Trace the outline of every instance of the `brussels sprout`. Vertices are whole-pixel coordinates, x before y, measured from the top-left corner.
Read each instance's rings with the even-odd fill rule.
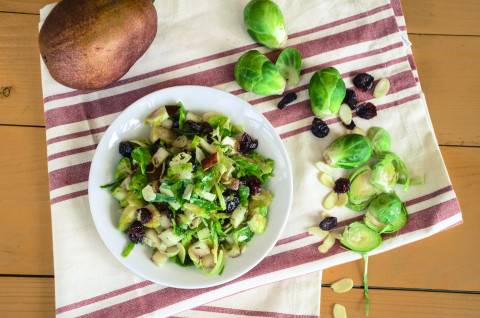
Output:
[[[383,152],[388,152],[390,151],[391,143],[391,139],[389,133],[384,129],[380,127],[371,127],[368,131],[367,136],[370,140],[372,144],[373,153],[376,157],[377,156]]]
[[[273,63],[265,56],[256,50],[251,50],[242,55],[236,64],[234,71],[235,79],[242,88],[248,91],[261,95],[269,95],[282,94],[285,88],[286,82],[284,77],[279,72]]]
[[[271,49],[276,49],[284,47],[288,37],[284,20],[281,10],[275,2],[268,0],[251,0],[244,9],[244,22],[248,33],[255,41]]]
[[[346,94],[346,86],[338,70],[332,67],[326,68],[317,71],[312,77],[309,86],[309,95],[313,112],[319,117],[332,116],[337,114],[344,99]]]
[[[381,222],[389,224],[392,223],[398,219],[401,213],[402,207],[402,203],[396,194],[393,192],[391,193],[382,193],[377,196],[370,204],[368,208],[368,212],[369,212]]]
[[[403,190],[405,192],[408,188],[410,179],[408,170],[400,157],[395,154],[390,152],[386,152],[379,155],[377,160],[373,168],[372,176],[370,180],[372,184],[382,191],[385,192],[393,192],[393,186],[397,183],[399,176],[405,177],[405,184]]]
[[[349,177],[351,184],[349,191],[347,193],[348,199],[348,203],[345,205],[349,208],[356,211],[361,211],[367,208],[370,203],[380,191],[376,187],[371,184],[370,179],[372,174],[372,170],[368,165],[362,167],[357,170]]]
[[[301,55],[296,49],[291,48],[287,48],[282,51],[277,60],[275,65],[282,76],[286,79],[288,84],[295,85],[299,82],[301,67],[302,60]]]
[[[406,223],[408,217],[408,213],[404,204],[402,204],[400,213],[397,219],[391,223],[383,223],[379,221],[379,219],[370,212],[370,207],[367,211],[364,218],[364,223],[370,228],[380,233],[393,233],[397,231],[403,227]]]
[[[342,234],[342,238],[340,241],[341,243],[350,249],[357,252],[368,252],[373,250],[377,248],[381,243],[382,239],[379,233],[371,229],[361,222],[355,221],[357,222],[353,222],[347,226]]]
[[[334,167],[340,167],[345,169],[349,169],[357,167],[369,160],[372,153],[372,146],[370,140],[365,136],[358,134],[347,134],[338,138],[326,148],[323,155],[326,163]]]

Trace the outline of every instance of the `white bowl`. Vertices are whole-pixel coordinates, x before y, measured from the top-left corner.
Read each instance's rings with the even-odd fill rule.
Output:
[[[202,288],[222,284],[237,278],[254,267],[266,256],[276,243],[286,223],[291,205],[293,185],[291,168],[287,153],[280,138],[266,118],[248,103],[228,93],[212,88],[197,86],[179,86],[161,90],[148,95],[135,102],[122,112],[106,131],[95,152],[90,171],[88,189],[90,208],[95,225],[103,241],[117,259],[134,273],[156,283],[177,288]],[[263,234],[254,236],[241,256],[228,259],[222,275],[205,276],[202,271],[194,267],[180,267],[170,261],[162,267],[156,267],[151,260],[152,249],[138,244],[127,258],[122,258],[121,253],[128,243],[128,235],[117,230],[119,215],[119,205],[106,189],[101,189],[100,186],[112,182],[115,168],[121,157],[118,151],[118,146],[121,141],[136,139],[148,139],[149,128],[143,124],[144,118],[154,110],[168,104],[176,104],[178,100],[182,102],[187,111],[201,113],[212,111],[227,115],[234,124],[244,124],[246,132],[259,140],[258,153],[275,161],[274,177],[269,180],[267,188],[275,195],[269,210],[267,227]]]

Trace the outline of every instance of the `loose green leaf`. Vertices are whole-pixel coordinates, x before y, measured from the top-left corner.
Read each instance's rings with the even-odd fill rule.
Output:
[[[141,169],[142,174],[146,174],[146,168],[151,162],[151,155],[149,149],[144,147],[141,147],[134,149],[131,154],[131,155],[133,162],[139,164]]]
[[[121,255],[122,255],[123,259],[124,258],[128,257],[131,252],[135,246],[135,242],[134,244],[131,240],[124,250]]]
[[[277,60],[275,65],[282,76],[286,79],[288,84],[295,85],[299,82],[302,62],[302,58],[300,52],[293,48],[287,48],[282,51]]]

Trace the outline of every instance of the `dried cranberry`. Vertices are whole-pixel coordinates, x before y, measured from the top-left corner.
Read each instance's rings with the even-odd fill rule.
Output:
[[[171,221],[174,219],[175,215],[170,209],[171,208],[166,207],[166,214],[167,218]]]
[[[340,178],[335,181],[335,185],[333,189],[335,193],[347,193],[350,188],[351,183],[349,179],[347,178]]]
[[[244,154],[248,154],[258,147],[258,141],[257,139],[253,139],[249,134],[245,133],[244,132],[239,143],[238,150],[238,152]]]
[[[175,129],[176,127],[178,130],[179,126],[179,121],[180,120],[177,119],[173,120],[172,127],[173,128]]]
[[[139,221],[135,221],[130,228],[125,231],[125,233],[127,233],[131,241],[135,243],[138,243],[142,241],[144,236],[145,236],[145,232],[144,227]]]
[[[168,209],[168,203],[162,202],[152,202],[155,207],[160,211],[164,211]]]
[[[213,131],[213,127],[207,122],[197,122],[190,120],[189,119],[186,123],[187,127],[191,129],[192,130],[200,132],[205,134],[210,133]]]
[[[250,189],[250,195],[256,195],[260,192],[262,188],[262,184],[259,178],[255,176],[251,175],[253,176],[248,177],[248,186]]]
[[[356,108],[357,102],[356,92],[350,89],[346,89],[346,93],[343,103],[347,104],[350,108],[350,109],[354,110]]]
[[[349,123],[351,124],[346,125],[346,124],[342,122],[343,126],[350,130],[351,130],[355,129],[356,125],[354,121],[353,120]]]
[[[326,218],[320,222],[319,226],[322,230],[327,231],[331,230],[333,228],[337,225],[337,218],[335,217],[328,217]]]
[[[157,152],[160,147],[161,143],[161,140],[159,139],[157,139],[153,145],[151,147],[151,151],[154,155]]]
[[[364,119],[370,119],[377,116],[376,106],[374,104],[370,103],[363,103],[357,107],[356,112],[357,116]]]
[[[288,105],[290,103],[296,100],[297,98],[297,96],[295,92],[291,92],[289,93],[283,97],[281,101],[279,102],[277,107],[280,109],[282,109]]]
[[[138,211],[141,224],[145,224],[151,221],[153,217],[153,215],[151,211],[146,208],[141,208],[136,211]]]
[[[240,201],[238,194],[232,194],[226,197],[225,196],[225,201],[226,207],[225,211],[226,213],[230,213],[234,211],[237,207],[239,205]]]
[[[148,180],[151,181],[159,180],[162,175],[163,170],[162,170],[161,167],[157,168],[152,172],[150,174],[148,171],[152,171],[147,169],[147,176]]]
[[[128,141],[121,141],[119,145],[119,152],[122,156],[127,157],[131,157],[131,152],[132,152],[134,148],[132,144]]]
[[[371,90],[373,87],[374,81],[374,77],[366,73],[360,73],[354,77],[353,82],[356,87],[363,90],[364,91]]]
[[[330,130],[326,123],[321,119],[319,118],[314,118],[312,122],[312,125],[311,130],[313,134],[314,135],[319,138],[323,138],[327,136]]]

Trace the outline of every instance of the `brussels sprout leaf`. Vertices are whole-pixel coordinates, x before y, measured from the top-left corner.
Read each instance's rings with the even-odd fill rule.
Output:
[[[300,77],[301,65],[302,60],[301,55],[296,49],[291,48],[287,48],[282,51],[277,60],[275,65],[282,76],[286,79],[288,84],[295,85],[299,82]]]

